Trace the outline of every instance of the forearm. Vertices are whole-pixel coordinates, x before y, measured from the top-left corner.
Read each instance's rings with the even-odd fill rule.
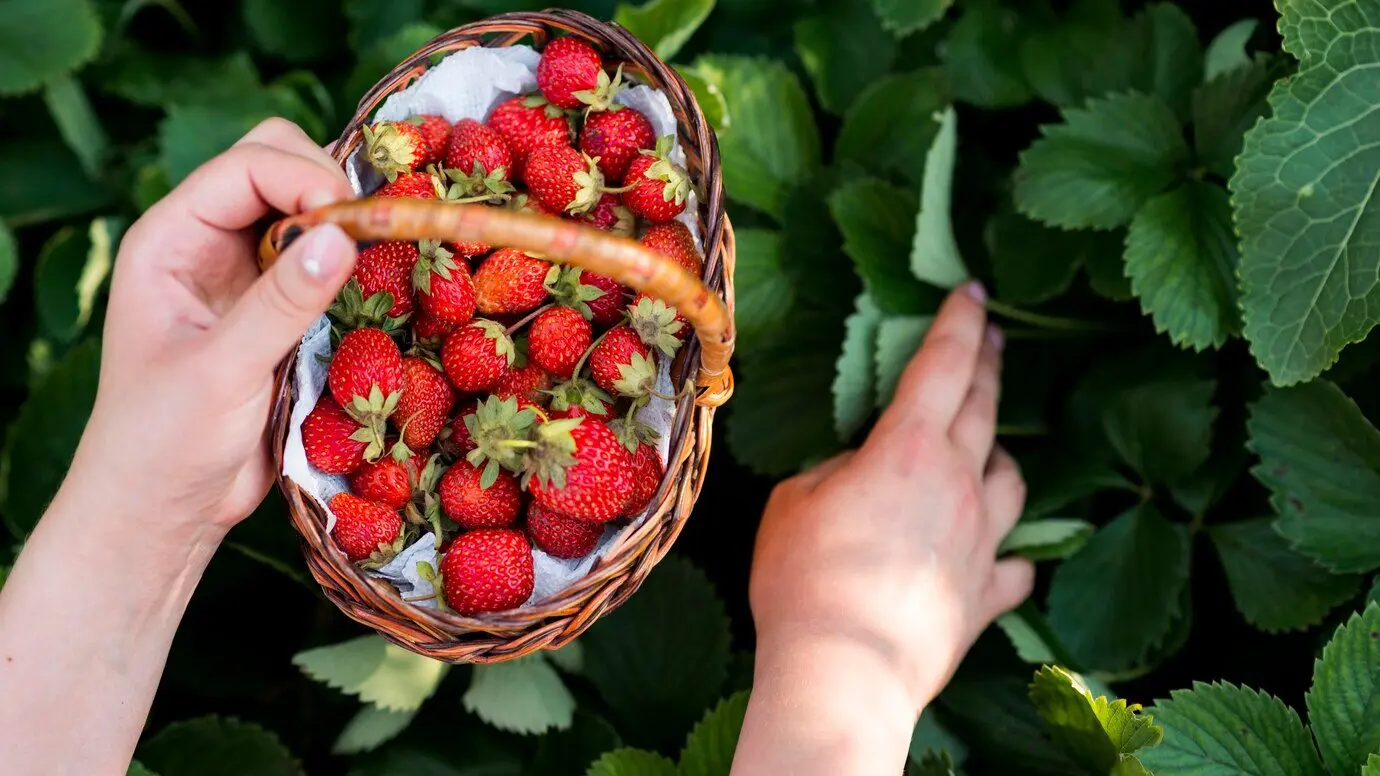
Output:
[[[822,639],[783,646],[759,645],[753,688],[732,769],[733,776],[789,774],[793,776],[896,776],[903,773],[910,739],[918,712],[912,697],[883,659],[856,644]]]
[[[214,530],[161,531],[168,515],[134,514],[127,498],[111,498],[121,492],[81,482],[78,474],[59,493],[26,544],[0,596],[0,698],[0,760],[30,774],[123,774],[144,724],[178,623],[219,539]]]

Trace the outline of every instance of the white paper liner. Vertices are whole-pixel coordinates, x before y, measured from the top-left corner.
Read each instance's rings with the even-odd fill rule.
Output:
[[[452,122],[467,118],[483,121],[501,101],[535,90],[538,52],[526,45],[493,49],[473,47],[449,55],[404,90],[388,97],[376,112],[375,120],[398,120],[420,114],[440,115]],[[336,521],[326,504],[332,496],[347,489],[347,477],[322,473],[307,464],[300,427],[325,389],[327,365],[321,357],[331,354],[329,319],[323,315],[304,336],[298,351],[293,380],[297,398],[291,412],[282,473],[303,488],[326,512],[328,533]],[[595,549],[582,559],[562,560],[533,548],[535,589],[525,606],[548,599],[584,576],[624,530],[629,530],[646,518],[645,514],[624,524],[608,526]],[[433,534],[426,532],[383,567],[367,573],[389,581],[405,598],[422,597],[433,593],[433,585],[418,574],[417,565],[424,560],[439,569]],[[658,137],[678,134],[672,106],[662,92],[641,84],[618,93],[616,101],[642,112],[649,119]],[[658,446],[663,462],[669,453],[669,435],[675,412],[674,402],[654,397],[638,414],[638,419],[659,433]],[[346,174],[357,194],[370,193],[384,182],[358,150],[346,163]],[[679,220],[689,229],[702,255],[703,247],[697,223],[698,199],[692,190]],[[656,391],[666,396],[675,393],[669,375],[669,359],[662,359]],[[672,160],[683,166],[686,157],[678,139],[671,153]],[[414,605],[435,608],[435,600],[424,600]]]

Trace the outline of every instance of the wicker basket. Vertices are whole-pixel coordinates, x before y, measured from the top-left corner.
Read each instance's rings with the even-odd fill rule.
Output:
[[[637,526],[624,530],[587,575],[556,596],[527,608],[471,618],[406,603],[388,583],[367,576],[347,560],[326,531],[326,513],[302,488],[281,474],[293,395],[294,351],[279,368],[272,423],[275,460],[294,526],[302,538],[307,564],[328,598],[348,616],[406,649],[448,662],[497,662],[563,646],[633,594],[677,538],[700,492],[707,467],[714,411],[732,394],[732,374],[727,365],[733,349],[733,232],[724,211],[719,156],[715,137],[686,82],[627,31],[575,11],[506,14],[444,32],[389,73],[363,99],[333,152],[342,164],[362,140],[362,127],[380,102],[423,73],[432,57],[472,46],[510,46],[528,38],[539,49],[556,33],[580,36],[600,50],[610,68],[623,64],[624,73],[665,92],[675,114],[687,168],[702,197],[697,218],[705,249],[704,276],[696,279],[676,264],[627,239],[568,220],[482,205],[365,198],[324,208],[279,221],[269,228],[260,246],[260,265],[267,268],[292,239],[314,224],[334,221],[357,240],[434,239],[481,242],[531,251],[549,259],[608,275],[677,307],[696,328],[697,337],[681,349],[671,368],[677,385],[693,377],[697,390],[680,398],[670,440],[666,472],[648,516]]]

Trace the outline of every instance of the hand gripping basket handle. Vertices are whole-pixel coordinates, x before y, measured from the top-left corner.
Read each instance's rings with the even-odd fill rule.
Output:
[[[696,404],[717,408],[732,395],[733,377],[728,364],[734,345],[733,321],[720,298],[675,261],[650,250],[631,239],[572,221],[534,213],[474,204],[456,204],[437,201],[382,198],[364,198],[334,204],[276,221],[265,233],[259,249],[259,266],[267,270],[291,241],[315,225],[332,222],[356,240],[437,240],[455,242],[479,242],[516,249],[613,278],[675,307],[694,326],[701,349]]]

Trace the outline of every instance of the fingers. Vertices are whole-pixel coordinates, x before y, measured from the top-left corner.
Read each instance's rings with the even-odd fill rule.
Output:
[[[971,283],[953,291],[941,307],[919,350],[906,368],[898,384],[894,399],[879,423],[920,424],[948,429],[969,392],[984,338],[986,319],[984,304],[986,296],[979,283]]]
[[[1035,574],[1034,565],[1030,560],[1023,558],[1010,558],[996,562],[982,597],[982,604],[989,621],[1016,608],[1028,598],[1033,589]]]
[[[246,374],[257,376],[272,370],[287,351],[296,345],[309,327],[324,313],[352,272],[356,256],[356,244],[339,228],[331,223],[311,229],[292,243],[279,260],[258,278],[220,321],[212,350],[218,359],[240,365]]]
[[[316,144],[299,125],[287,120],[275,117],[261,121],[234,145],[256,144],[295,154],[316,162],[332,173],[345,179],[343,171],[330,155],[334,141],[324,149]]]
[[[950,432],[950,437],[958,449],[965,455],[975,471],[980,472],[986,464],[994,442],[1000,390],[1002,335],[999,329],[989,325],[980,353],[972,384]]]
[[[811,490],[830,475],[851,460],[855,454],[855,450],[846,450],[835,455],[798,474],[796,478],[800,486],[807,490]]]
[[[1023,512],[1026,493],[1025,483],[1017,463],[1002,447],[998,446],[993,449],[983,480],[983,496],[987,522],[987,540],[994,548],[1009,533]]]

